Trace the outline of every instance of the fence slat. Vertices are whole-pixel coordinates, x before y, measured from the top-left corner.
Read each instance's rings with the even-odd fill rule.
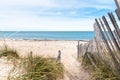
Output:
[[[120,4],[118,0],[114,0],[116,4],[117,8],[120,8]]]
[[[119,40],[117,40],[119,45],[120,41],[120,30],[118,25],[112,13],[108,13],[110,19],[115,29],[116,35],[117,38],[115,38]]]
[[[120,8],[118,9],[115,10],[115,11],[119,20],[120,20]]]
[[[102,52],[100,47],[101,45],[100,41],[101,43],[100,39],[101,41],[100,36],[102,36],[98,33],[100,33],[99,30],[96,25],[94,25],[95,33],[95,37],[96,35],[95,39],[96,45],[98,52],[99,55],[102,56]]]
[[[119,67],[119,64],[118,61],[116,60],[116,57],[114,56],[114,53],[112,51],[109,45],[109,43],[107,42],[107,39],[105,37],[103,33],[100,25],[98,21],[96,18],[95,20],[102,36],[101,36],[105,42],[107,46],[109,53],[112,59],[112,60],[114,62],[114,65],[116,67],[117,70],[116,71],[119,71],[119,69],[120,67]],[[105,21],[105,24],[107,24],[106,26],[108,27],[109,25],[107,23],[109,22],[106,21],[106,19],[104,19],[104,17],[103,17],[103,21]],[[108,29],[109,29],[109,28]]]
[[[77,58],[80,58],[80,50],[81,52],[80,47],[80,42],[78,40],[77,51]]]
[[[113,42],[114,42],[114,44],[116,48],[120,55],[120,48],[115,38],[109,25],[104,15],[102,18],[106,26],[111,37]]]
[[[104,32],[105,36],[106,34],[106,39],[108,40],[110,44],[112,49],[113,49],[114,52],[115,50],[115,48],[112,42],[111,41],[109,36],[108,35],[107,30],[106,30],[104,25],[103,24],[103,23],[99,17],[100,24],[101,22],[101,27],[103,28]]]
[[[92,58],[89,54],[88,52],[87,55],[90,61],[94,68],[98,68],[97,67]]]

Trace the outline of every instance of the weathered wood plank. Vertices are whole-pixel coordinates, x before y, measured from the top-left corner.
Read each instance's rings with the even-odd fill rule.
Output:
[[[107,47],[108,51],[112,52],[112,51],[106,38],[102,31],[101,27],[97,19],[95,19],[96,22],[101,34],[101,36],[105,43]]]
[[[119,20],[120,20],[120,8],[118,9],[115,10],[115,11]]]
[[[116,35],[119,43],[118,44],[120,43],[120,30],[118,25],[113,14],[112,13],[108,13],[110,19],[115,29],[117,35]]]
[[[104,56],[108,54],[104,54],[110,50],[107,47],[106,43],[105,43],[105,40],[103,39],[103,37],[96,23],[96,25],[94,25],[94,28],[95,28],[95,36],[96,38],[95,37],[96,45],[98,45],[96,46],[99,52],[98,52],[98,57],[100,57],[102,59],[100,60],[103,64],[105,61],[102,61],[106,59],[106,57],[108,57],[108,56]],[[103,31],[102,31],[103,34]],[[102,40],[101,39],[102,39]],[[98,47],[97,46],[98,46]],[[110,56],[110,55],[109,56]]]
[[[113,49],[114,52],[115,50],[115,48],[109,36],[108,35],[107,30],[105,28],[103,23],[99,17],[99,20],[104,31],[105,36],[106,34],[106,39],[108,40],[110,44],[112,49]]]
[[[80,50],[81,52],[80,47],[80,42],[78,40],[77,51],[77,58],[80,58]]]
[[[119,71],[120,65],[119,65],[118,61],[117,61],[115,56],[114,55],[114,54],[111,49],[108,42],[107,41],[106,37],[105,36],[102,31],[101,27],[97,19],[95,19],[96,22],[99,29],[104,40],[107,46],[108,50],[113,62],[114,62],[115,68],[116,66],[117,71]],[[103,17],[103,19],[104,19],[104,18]],[[107,23],[107,22],[106,21],[106,23]],[[120,73],[120,72],[119,72],[119,73]]]
[[[119,0],[114,0],[116,4],[117,8],[120,8],[120,4]]]
[[[107,28],[113,42],[116,48],[120,55],[120,48],[116,40],[110,27],[104,15],[102,18],[106,26],[106,28]]]
[[[82,64],[80,65],[83,65],[85,58],[87,54],[87,51],[89,47],[90,43],[90,42],[89,40],[87,47],[85,48],[85,52],[83,56]]]
[[[99,40],[101,40],[100,36],[102,35],[99,34],[100,32],[96,25],[98,24],[95,25],[94,23],[95,35],[96,37],[95,38],[96,46],[98,51],[98,55],[101,56],[102,56],[102,51],[100,47],[101,45],[101,41]]]
[[[58,55],[56,59],[56,62],[59,63],[61,62],[61,51],[59,49],[58,54]]]
[[[90,61],[94,68],[98,68],[97,67],[95,63],[89,53],[87,53],[87,55]]]

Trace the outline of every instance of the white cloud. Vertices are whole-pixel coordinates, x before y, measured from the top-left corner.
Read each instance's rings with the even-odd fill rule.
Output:
[[[72,15],[76,15],[78,13],[75,11],[71,11],[70,14]]]
[[[74,18],[74,14],[75,16],[77,13],[77,9],[91,8],[102,9],[108,9],[113,10],[114,8],[112,4],[112,6],[110,5],[112,1],[113,0],[103,0],[105,1],[97,0],[61,0],[3,0],[1,1],[0,2],[0,30],[52,30],[56,31],[55,30],[59,31],[62,30],[67,31],[65,30],[77,31],[93,30],[94,17],[88,18],[84,17],[86,18],[77,17],[79,18]],[[64,17],[65,15],[69,15],[68,14],[73,17],[66,16],[68,17]],[[65,13],[64,10],[68,10],[69,11]],[[89,16],[95,16],[93,15],[95,14],[91,15]],[[78,8],[75,10],[73,9]],[[60,16],[63,15],[62,17]],[[82,14],[82,11],[81,12]],[[89,11],[88,12],[89,14]]]
[[[55,15],[62,15],[62,12],[56,12]]]
[[[9,15],[4,17],[4,20],[1,20],[0,18],[0,30],[14,30],[21,31],[21,30],[23,31],[28,30],[47,31],[82,31],[89,30],[93,30],[92,25],[93,27],[92,23],[95,22],[90,19],[57,19],[53,17],[40,17],[40,18],[32,16],[31,17],[26,15],[20,15],[19,13],[19,16],[14,14],[15,15]]]
[[[90,7],[94,7],[99,9],[100,8],[105,8],[112,9],[114,8],[110,5],[113,4],[114,4],[114,0],[101,0],[103,1],[99,0],[90,0],[92,1],[86,0],[1,0],[0,2],[0,6],[4,6],[2,7],[9,6],[15,6],[13,7],[18,6],[22,6],[27,7],[25,6],[29,7],[38,6],[42,7],[53,8],[53,7],[56,8],[81,8]]]
[[[53,5],[52,0],[1,0],[0,3],[0,5],[7,6],[12,6],[19,5],[23,6],[21,5],[26,6],[24,5],[29,6],[27,5],[32,6],[41,6],[46,7],[44,6],[49,7]]]
[[[114,0],[101,0],[103,1],[99,0],[90,0],[92,1],[88,0],[53,0],[57,2],[54,3],[58,6],[55,7],[64,8],[74,8],[72,9],[77,8],[82,8],[91,7],[99,9],[106,9],[104,8],[109,9],[114,9],[114,7],[110,5],[114,4]]]
[[[103,1],[99,0],[95,0],[99,3],[106,4],[113,4],[114,2],[114,0],[101,0]]]

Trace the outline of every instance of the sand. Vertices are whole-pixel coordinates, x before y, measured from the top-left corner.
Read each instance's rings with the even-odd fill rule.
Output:
[[[77,61],[77,41],[55,41],[45,40],[47,41],[39,40],[23,40],[7,39],[5,40],[1,39],[0,42],[0,46],[3,46],[4,44],[4,43],[8,45],[10,47],[17,50],[18,51],[20,56],[22,57],[26,57],[32,50],[34,56],[52,57],[57,57],[59,49],[61,52],[61,63],[63,63],[65,71],[65,76],[64,80],[89,80],[89,73],[82,68],[81,63]],[[12,67],[11,63],[9,63],[5,64],[3,60],[2,62],[2,59],[0,59],[0,80],[1,80],[1,79],[6,80],[4,76],[7,76],[8,75],[8,71],[11,69],[10,64]],[[80,41],[80,43],[86,43],[86,41]],[[8,68],[5,68],[6,67]]]

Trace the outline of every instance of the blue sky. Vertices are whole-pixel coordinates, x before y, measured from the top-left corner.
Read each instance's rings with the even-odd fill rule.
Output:
[[[102,16],[103,15],[107,15],[107,12],[114,12],[114,11],[116,8],[114,1],[115,0],[1,0],[0,3],[0,30],[4,31],[8,30],[6,31],[92,31],[93,29],[94,19]]]

